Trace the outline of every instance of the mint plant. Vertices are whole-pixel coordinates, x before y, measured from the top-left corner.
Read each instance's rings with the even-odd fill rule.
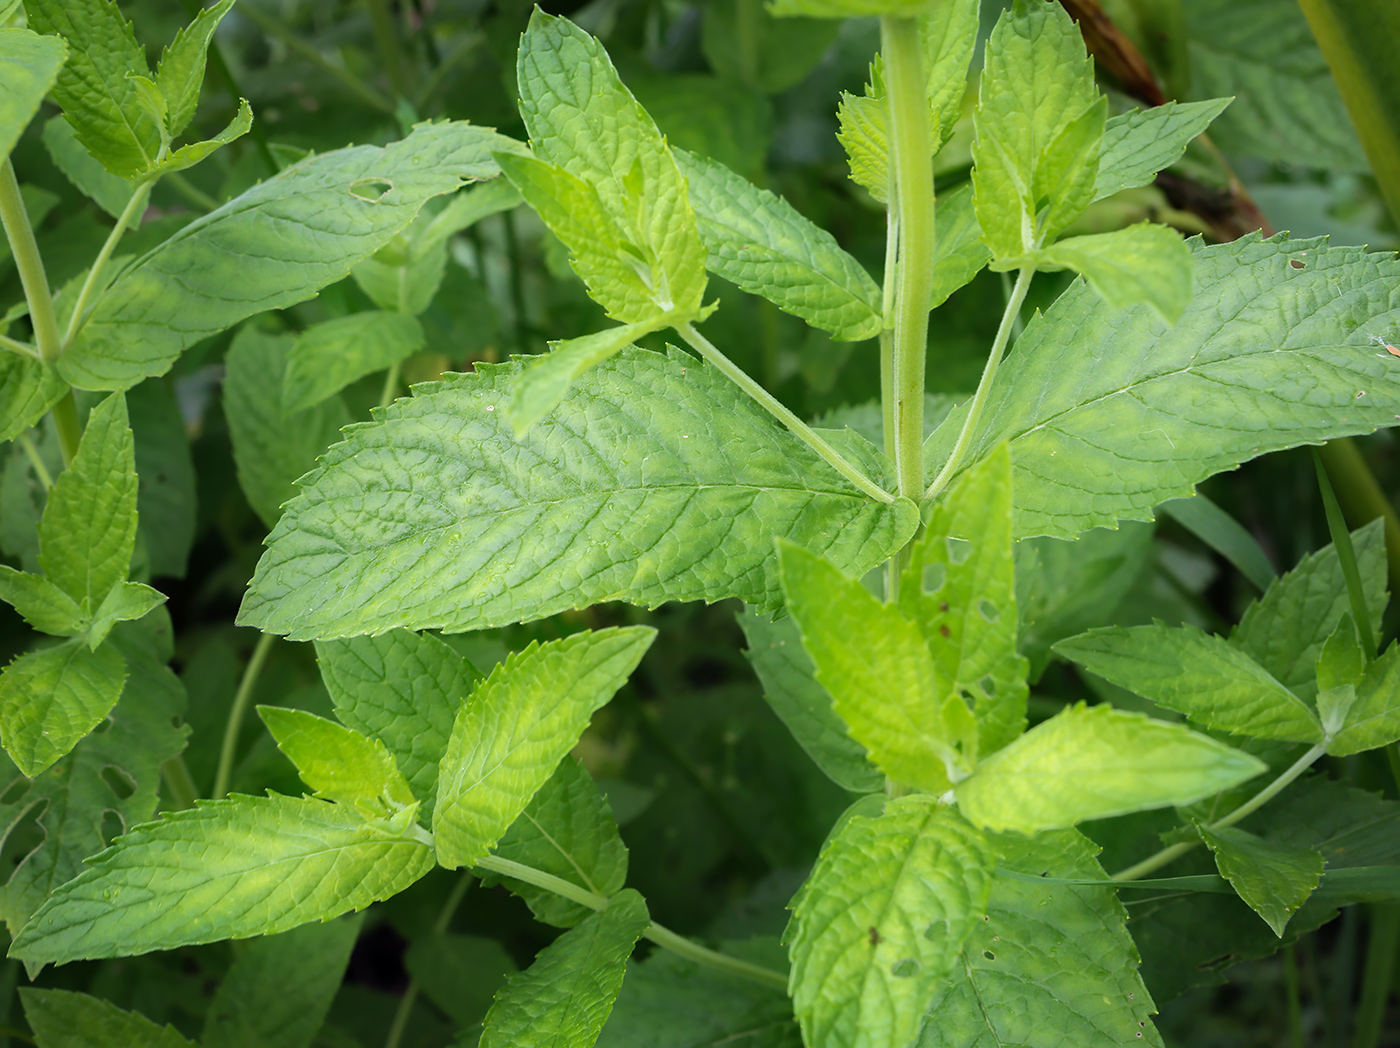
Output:
[[[13,957],[38,984],[19,993],[35,1043],[312,1044],[367,908],[461,871],[405,960],[414,976],[385,1037],[402,1044],[420,991],[448,1014],[455,1044],[804,1044],[812,1048],[1160,1043],[1154,999],[1195,986],[1210,957],[1266,956],[1352,903],[1396,900],[1395,804],[1318,771],[1400,741],[1400,655],[1384,647],[1386,538],[1375,523],[1349,533],[1321,471],[1332,543],[1278,578],[1251,536],[1195,486],[1264,453],[1369,432],[1400,420],[1391,336],[1400,268],[1390,255],[1277,234],[1208,245],[1151,220],[1086,231],[1086,212],[1176,164],[1231,100],[1180,102],[1110,115],[1078,26],[1056,2],[1014,0],[986,37],[969,127],[962,114],[981,25],[977,0],[779,0],[763,15],[734,6],[740,34],[826,33],[821,21],[878,16],[881,42],[864,93],[832,99],[852,180],[886,221],[882,280],[795,205],[715,158],[671,144],[589,31],[536,9],[519,41],[514,74],[527,142],[460,119],[420,121],[388,5],[367,4],[398,104],[356,91],[400,122],[398,138],[296,157],[259,139],[260,178],[230,168],[216,198],[183,176],[257,127],[241,97],[224,131],[189,144],[214,34],[235,0],[194,12],[152,72],[131,25],[111,0],[24,0],[25,27],[0,28],[0,144],[7,156],[51,97],[41,139],[63,174],[115,220],[88,266],[53,293],[27,196],[8,158],[0,174],[0,213],[24,296],[0,327],[0,436],[18,446],[6,467],[0,595],[37,634],[0,674],[0,742],[19,774],[0,802],[21,853],[0,899]],[[680,935],[624,843],[626,789],[598,782],[589,729],[627,703],[659,629],[636,614],[587,608],[733,599],[763,695],[836,805],[796,865],[782,938]],[[229,705],[217,756],[171,662],[173,622],[153,581],[164,538],[132,405],[216,344],[233,473],[267,537],[237,617],[262,633]],[[456,260],[487,255],[484,229],[527,207],[595,304],[593,330],[558,330],[547,351],[401,386],[429,346]],[[720,280],[837,342],[874,342],[881,400],[818,424],[802,417],[743,367],[717,326],[736,300]],[[1109,616],[1148,558],[1148,522],[1162,506],[1263,590],[1232,631]],[[201,1027],[164,1025],[44,970],[179,950],[219,969]],[[233,791],[245,717],[277,636],[314,643],[317,680],[255,710],[303,788]],[[927,394],[944,314],[984,270],[1005,275],[1003,308],[976,388],[955,403]],[[549,932],[521,973],[502,949],[449,931],[473,877],[514,894]],[[163,184],[208,207],[132,255],[119,253]],[[934,171],[960,132],[970,136],[968,184],[944,192]],[[1052,658],[1091,683],[1074,696],[1042,694]],[[1201,959],[1174,960],[1161,941],[1202,922]],[[1034,286],[1060,274],[1063,291],[1024,320]],[[758,85],[754,53],[719,59]],[[272,16],[250,7],[253,22],[294,40]]]

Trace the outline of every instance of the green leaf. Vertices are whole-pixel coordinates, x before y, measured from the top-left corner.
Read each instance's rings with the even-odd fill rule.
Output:
[[[187,27],[179,31],[170,46],[164,50],[157,68],[156,83],[167,104],[166,131],[171,138],[178,137],[194,117],[203,84],[208,49],[215,31],[236,0],[221,0],[215,6],[202,10]]]
[[[1276,577],[1277,573],[1256,538],[1229,514],[1208,498],[1198,492],[1194,497],[1171,500],[1159,507],[1159,512],[1173,518],[1198,538],[1227,559],[1263,593]]]
[[[447,867],[471,866],[488,853],[550,777],[559,762],[577,742],[593,713],[607,702],[628,677],[656,635],[650,628],[631,627],[580,633],[542,645],[534,644],[511,656],[480,684],[457,714],[449,744],[440,764],[438,802],[432,817],[438,860]]]
[[[202,802],[194,809],[165,814],[161,820],[135,828],[95,858],[79,876],[56,890],[15,939],[10,954],[32,963],[133,955],[192,944],[276,933],[313,921],[326,920],[402,891],[433,867],[432,849],[413,832],[411,808],[392,822],[366,822],[354,809],[321,801],[271,795]]]
[[[1011,535],[1012,504],[1011,461],[1003,446],[963,476],[935,508],[921,538],[914,544],[902,573],[898,605],[905,618],[917,624],[938,667],[940,680],[970,706],[977,722],[978,754],[985,756],[1018,738],[1026,728],[1028,662],[1017,653],[1018,619]]]
[[[85,994],[63,990],[23,987],[18,990],[27,1020],[38,1048],[194,1048],[193,1044],[170,1025],[159,1026],[138,1013],[125,1011],[105,1000]]]
[[[976,213],[996,268],[1012,268],[1053,238],[1093,201],[1106,109],[1093,81],[1093,69],[1077,26],[1059,5],[1020,0],[1012,10],[1003,12],[988,41],[975,120],[973,190]]]
[[[515,384],[508,412],[516,439],[523,437],[532,425],[558,407],[577,378],[593,367],[609,359],[638,338],[667,326],[671,317],[665,315],[568,340],[552,342],[550,352],[530,359]]]
[[[957,784],[956,795],[960,809],[975,825],[997,832],[1009,830],[1027,834],[1073,826],[1078,822],[1159,807],[1187,805],[1250,779],[1267,769],[1261,760],[1187,729],[1104,706],[1085,707],[1081,702],[1029,731],[1015,742],[980,762],[972,776]]]
[[[82,389],[124,389],[149,375],[163,374],[185,348],[258,312],[296,304],[347,275],[356,263],[372,255],[412,221],[425,200],[498,173],[490,151],[510,148],[511,142],[489,129],[458,122],[419,125],[407,138],[385,147],[358,146],[309,157],[261,183],[186,227],[126,268],[99,302],[62,358],[61,374]]]
[[[1319,717],[1329,742],[1345,726],[1348,714],[1357,698],[1356,686],[1362,682],[1367,666],[1366,654],[1358,638],[1354,620],[1349,612],[1343,614],[1336,629],[1324,644],[1317,660],[1316,703]]]
[[[1344,756],[1390,744],[1400,738],[1400,648],[1393,644],[1386,652],[1366,667],[1365,674],[1355,686],[1355,698],[1348,709],[1343,727],[1327,744],[1328,754]]]
[[[53,405],[57,403],[68,390],[68,386],[58,375],[52,366],[36,358],[10,353],[0,353],[0,441],[12,440],[31,427],[37,424]]]
[[[0,564],[0,599],[11,605],[34,629],[57,636],[72,636],[82,631],[88,616],[68,594],[47,578],[19,571]]]
[[[605,1023],[622,984],[627,958],[650,922],[644,899],[630,888],[611,898],[607,909],[588,918],[540,952],[529,969],[508,979],[487,1015],[480,1041],[481,1048],[531,1048],[538,1045],[553,1048],[591,1048]]]
[[[152,166],[161,146],[161,129],[139,102],[137,85],[127,74],[145,75],[149,72],[144,52],[136,40],[131,23],[123,17],[115,2],[104,0],[24,0],[31,27],[40,32],[62,36],[69,46],[69,57],[52,88],[53,99],[61,106],[79,141],[112,174],[134,181]]]
[[[1316,887],[1323,872],[1324,860],[1318,850],[1287,848],[1271,844],[1253,834],[1234,828],[1211,829],[1197,824],[1196,829],[1213,854],[1221,875],[1226,878],[1245,902],[1265,921],[1278,937],[1282,938],[1287,922],[1302,906]]]
[[[110,396],[90,413],[77,453],[71,465],[60,474],[50,492],[39,530],[39,563],[46,575],[79,603],[86,601],[89,609],[99,606],[112,587],[125,580],[134,546],[137,520],[137,481],[134,462],[134,441],[123,395]]]
[[[241,137],[251,129],[253,116],[251,108],[246,100],[240,98],[237,112],[228,125],[214,138],[190,144],[175,150],[153,169],[153,174],[166,174],[185,170],[196,165],[217,150]]]
[[[717,372],[688,356],[628,350],[583,375],[554,414],[517,443],[503,414],[522,364],[477,365],[476,374],[447,377],[382,410],[374,424],[358,426],[324,457],[273,534],[241,611],[241,621],[304,638],[379,631],[395,626],[461,631],[521,621],[613,598],[644,604],[737,596],[768,611],[779,603],[772,535],[783,535],[823,553],[842,570],[864,572],[898,549],[918,523],[912,504],[876,504],[847,483]],[[404,469],[403,448],[414,446],[412,475]]]
[[[41,36],[26,29],[0,28],[0,81],[7,86],[0,100],[0,157],[8,157],[21,134],[35,115],[65,63],[68,49],[63,39],[52,36]]]
[[[849,727],[851,736],[867,748],[870,760],[893,780],[939,795],[971,769],[977,754],[977,729],[969,708],[933,659],[920,628],[894,605],[884,604],[829,563],[799,547],[782,542],[779,551],[782,581],[789,610],[801,629],[803,645],[816,667],[816,678],[832,696],[834,710]]]
[[[153,381],[140,384],[127,393],[127,404],[135,442],[135,462],[138,479],[138,540],[145,548],[152,577],[168,576],[183,577],[195,535],[198,496],[190,438],[171,382]]]
[[[940,0],[930,7],[930,13],[919,15],[919,27],[923,53],[926,88],[933,123],[941,138],[939,147],[951,137],[961,113],[968,82],[968,69],[974,54],[978,37],[980,4],[975,0]]]
[[[135,98],[136,103],[155,124],[160,131],[163,147],[169,145],[169,136],[165,129],[168,107],[164,97],[155,83],[150,77],[128,71],[127,78],[136,89]]]
[[[972,184],[966,184],[939,197],[937,208],[937,237],[934,259],[934,282],[930,308],[937,308],[953,293],[971,281],[990,261],[991,255],[984,241],[973,203]]]
[[[1134,110],[1109,118],[1105,127],[1094,191],[1094,200],[1106,198],[1124,189],[1150,185],[1157,173],[1177,162],[1189,144],[1232,102],[1229,97],[1197,102],[1179,103],[1174,101],[1144,110]]]
[[[1250,737],[1312,743],[1322,741],[1322,726],[1309,706],[1235,645],[1188,625],[1176,629],[1159,623],[1151,626],[1101,628],[1057,643],[1054,651],[1109,681],[1181,713],[1203,726]]]
[[[339,437],[342,428],[351,422],[351,415],[341,399],[332,394],[306,410],[288,412],[281,404],[296,342],[290,335],[266,335],[251,325],[242,329],[234,339],[226,356],[226,372],[222,387],[225,415],[228,420],[239,483],[255,511],[270,529],[280,519],[282,505],[294,494],[294,481],[314,466],[318,455]]]
[[[917,1045],[921,1048],[962,1048],[969,1045],[1015,1045],[1019,1048],[1120,1048],[1124,1045],[1162,1046],[1162,1040],[1149,1020],[1156,1007],[1137,970],[1137,951],[1125,926],[1127,914],[1111,888],[1041,884],[1041,874],[1070,879],[1107,879],[1095,858],[1097,846],[1075,831],[1058,831],[1024,839],[1006,835],[994,840],[997,867],[983,919],[976,922],[952,976],[933,993]]]
[[[1345,581],[1335,547],[1331,545],[1307,556],[1291,571],[1276,579],[1260,599],[1248,607],[1229,640],[1286,686],[1300,692],[1313,681],[1316,665],[1325,642],[1350,608]],[[1385,542],[1381,523],[1374,521],[1351,533],[1362,584],[1373,621],[1379,621],[1387,600],[1386,591]]]
[[[802,644],[801,632],[791,615],[775,620],[757,615],[752,608],[746,608],[738,617],[749,647],[745,653],[763,686],[764,697],[811,759],[832,780],[853,794],[882,791],[885,778],[870,761],[863,746],[852,738],[847,727],[835,711],[830,693],[815,679],[816,669]]]
[[[425,822],[431,818],[437,794],[438,766],[448,743],[458,709],[482,678],[476,668],[435,636],[393,629],[383,635],[315,644],[321,675],[334,704],[337,717],[351,729],[385,744],[421,804]]]
[[[1178,233],[1165,226],[1145,222],[1106,233],[1072,237],[1044,247],[1035,256],[1038,269],[1068,268],[1081,274],[1108,305],[1119,309],[1145,302],[1171,325],[1178,321],[1192,295],[1192,253]]]
[[[987,901],[994,859],[986,840],[953,811],[928,795],[890,800],[881,816],[852,818],[827,842],[796,902],[789,932],[793,1004],[807,1044],[841,1048],[881,1048],[908,1045],[915,1037],[932,992],[948,978]]]
[[[651,312],[696,314],[705,288],[705,248],[700,239],[682,175],[654,122],[621,82],[601,43],[568,21],[534,11],[516,59],[520,111],[537,158],[562,170],[592,189],[609,224],[621,233],[620,242],[630,246],[635,278],[642,283]],[[613,317],[625,323],[644,319],[647,313],[620,309],[600,299]],[[540,212],[542,217],[579,256],[579,245],[556,229],[550,212]],[[517,181],[528,202],[537,204]]]
[[[839,247],[834,237],[802,215],[785,200],[755,186],[717,161],[704,159],[678,149],[675,158],[689,185],[690,197],[707,254],[708,270],[832,335],[837,341],[859,341],[877,336],[883,326],[880,288],[856,260]]]
[[[882,203],[887,203],[889,188],[888,126],[888,107],[881,88],[878,97],[853,95],[847,92],[842,92],[837,114],[839,126],[837,137],[847,155],[851,179],[869,192],[874,199]]]
[[[167,599],[164,594],[144,584],[126,581],[118,584],[111,589],[94,614],[87,635],[87,642],[94,650],[100,645],[117,622],[140,619]]]
[[[0,674],[0,738],[7,753],[26,777],[33,778],[62,757],[107,716],[120,697],[127,674],[124,658],[109,646],[93,650],[78,637],[64,643],[17,657]]]
[[[977,461],[1003,440],[1010,440],[1017,496],[1014,534],[1068,537],[1121,519],[1150,519],[1153,507],[1170,498],[1187,495],[1200,480],[1269,451],[1395,424],[1393,405],[1400,397],[1400,372],[1391,356],[1367,338],[1400,323],[1390,292],[1400,278],[1400,262],[1359,248],[1330,248],[1321,242],[1252,237],[1208,248],[1194,242],[1196,292],[1176,326],[1169,328],[1147,305],[1106,314],[1091,289],[1077,283],[1025,328],[998,374],[968,455]],[[932,470],[944,461],[966,414],[963,407],[951,413],[925,452]]]
[[[351,729],[303,710],[258,706],[257,711],[280,749],[296,767],[303,781],[315,791],[315,796],[355,807],[368,819],[390,817],[415,803],[412,791],[382,741],[370,739]]]
[[[535,868],[575,884],[595,894],[610,898],[624,886],[629,859],[608,804],[581,761],[566,756],[494,847],[492,855]],[[554,893],[511,878],[501,878],[511,891],[524,899],[537,919],[561,927],[572,927],[593,911]]]
[[[414,316],[394,312],[370,311],[340,317],[317,324],[302,332],[291,347],[282,381],[281,400],[284,416],[313,407],[360,378],[399,363],[424,346],[423,327]]]
[[[466,935],[432,932],[413,941],[403,957],[406,968],[428,998],[448,1015],[461,1030],[479,1025],[490,1007],[494,995],[509,974],[518,969],[514,961],[497,939]]]
[[[219,985],[207,1010],[200,1048],[308,1048],[319,1031],[344,976],[362,921],[360,917],[348,917],[329,922],[308,924],[278,935],[260,937],[246,944]]]
[[[1359,172],[1370,168],[1336,84],[1298,5],[1265,0],[1241,0],[1224,7],[1209,0],[1184,0],[1193,92],[1197,97],[1236,96],[1234,104],[1215,122],[1221,142],[1228,142],[1233,153],[1275,161]],[[1367,24],[1375,32],[1374,20]]]

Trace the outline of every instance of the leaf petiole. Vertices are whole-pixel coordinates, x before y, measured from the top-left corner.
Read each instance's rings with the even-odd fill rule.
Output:
[[[155,180],[151,179],[138,186],[121,213],[89,270],[75,303],[62,343],[63,350],[71,345],[83,322],[90,301],[94,295],[103,271],[133,218],[144,210]]]
[[[260,638],[240,681],[228,718],[211,795],[211,799],[220,800],[226,795],[236,754],[241,725],[246,716],[254,687],[277,635],[272,633],[263,633]]]

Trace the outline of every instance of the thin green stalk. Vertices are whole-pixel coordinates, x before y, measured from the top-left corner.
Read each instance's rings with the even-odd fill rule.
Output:
[[[1325,754],[1325,748],[1320,745],[1311,748],[1267,786],[1231,812],[1210,824],[1209,829],[1216,830],[1232,826],[1257,810],[1288,786],[1321,757]],[[1200,842],[1181,842],[1163,849],[1148,858],[1113,875],[1113,880],[1136,880],[1160,868],[1195,847]]]
[[[1021,269],[1008,301],[987,362],[955,445],[946,462],[925,494],[925,499],[931,499],[943,491],[959,468],[975,433],[1001,360],[1013,330],[1034,274],[1034,267],[1026,267]]]
[[[1351,526],[1358,527],[1380,517],[1384,522],[1388,568],[1392,589],[1400,587],[1400,515],[1384,492],[1353,438],[1337,438],[1316,449],[1330,477],[1334,479],[1336,495],[1345,516]]]
[[[420,991],[420,985],[416,979],[411,979],[397,1010],[385,1042],[385,1048],[398,1048]],[[439,936],[445,934],[456,911],[476,878],[465,872],[460,875],[457,883],[447,898],[431,932]]]
[[[1353,617],[1364,652],[1366,663],[1373,661],[1377,651],[1374,633],[1359,574],[1355,553],[1347,526],[1329,478],[1328,471],[1320,454],[1314,449],[1313,458],[1328,525],[1343,573]]]
[[[1302,1023],[1301,996],[1298,969],[1294,946],[1290,943],[1284,950],[1284,967],[1288,1012],[1289,1044],[1291,1048],[1305,1048],[1305,1044]]]
[[[241,725],[246,716],[256,682],[262,670],[277,634],[266,633],[261,635],[238,686],[228,718],[211,795],[213,799],[221,799],[226,795],[237,750]]]
[[[180,172],[172,172],[164,176],[168,184],[173,188],[193,206],[205,212],[213,211],[219,207],[220,202],[196,186]]]
[[[0,221],[6,233],[25,294],[40,356],[49,363],[56,361],[63,348],[53,307],[52,296],[44,267],[10,160],[6,158],[0,166]]]
[[[51,489],[54,482],[51,474],[50,474],[28,432],[22,432],[18,439],[36,474],[46,490]]]
[[[404,74],[397,33],[393,20],[385,0],[366,0],[372,25],[377,50],[384,65],[387,76],[396,95],[401,98],[406,97]]]
[[[1397,950],[1400,950],[1400,905],[1372,905],[1369,939],[1361,995],[1356,1016],[1352,1048],[1376,1048],[1380,1041],[1387,1005],[1395,972]]]
[[[402,368],[402,361],[397,361],[386,372],[385,381],[378,404],[383,407],[391,403],[397,395],[400,383]]]
[[[162,765],[161,772],[169,793],[172,810],[184,810],[194,807],[199,792],[182,755],[167,761]]]
[[[922,46],[916,18],[885,16],[881,20],[882,50],[885,62],[885,81],[889,105],[892,199],[896,205],[899,240],[894,309],[892,371],[895,466],[899,495],[918,501],[923,485],[923,424],[928,323],[933,284],[933,264],[935,244],[934,191],[931,156],[929,114],[922,60]]]
[[[722,353],[689,323],[682,323],[674,329],[706,360],[718,369],[813,449],[839,473],[872,498],[887,504],[894,502],[896,498],[878,486],[798,417]]]
[[[643,935],[660,946],[697,963],[736,974],[786,990],[788,981],[782,973],[711,950],[685,939],[653,921]],[[530,866],[495,856],[487,856],[476,863],[478,867],[546,889],[596,911],[606,910],[609,899]]]
[[[71,345],[84,320],[89,301],[95,293],[106,266],[133,218],[144,210],[148,201],[153,181],[148,181],[137,187],[121,213],[89,270],[75,302],[63,340],[63,349]]]
[[[265,34],[276,38],[291,51],[299,55],[340,82],[348,91],[370,106],[392,116],[395,111],[394,104],[367,84],[357,78],[348,70],[330,61],[315,48],[301,39],[294,30],[253,4],[239,6],[239,13],[250,20]]]
[[[0,334],[0,348],[21,356],[37,359],[41,359],[37,349],[29,344]]]

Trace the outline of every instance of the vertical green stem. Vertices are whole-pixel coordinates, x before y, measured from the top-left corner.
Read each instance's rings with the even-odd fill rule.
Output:
[[[896,204],[899,242],[895,284],[892,367],[893,417],[895,436],[895,465],[899,495],[918,501],[923,489],[923,422],[928,321],[932,290],[935,240],[931,134],[920,38],[916,19],[886,15],[880,20],[890,118],[889,132],[893,189],[892,198]]]
[[[261,635],[239,684],[228,718],[211,795],[213,799],[222,799],[227,792],[237,750],[241,725],[246,716],[254,687],[277,635],[266,633]]]
[[[19,442],[36,474],[46,490],[52,489],[54,483],[53,479],[28,432],[22,432],[18,438]]]
[[[145,210],[153,182],[146,182],[136,188],[120,215],[89,270],[76,300],[62,344],[64,350],[71,344],[81,326],[90,301],[99,285],[102,275],[117,245],[135,216]]]
[[[1306,1048],[1303,1034],[1300,985],[1295,947],[1291,944],[1284,949],[1285,983],[1288,1005],[1289,1048]]]
[[[1400,906],[1392,905],[1370,906],[1371,921],[1361,996],[1356,1016],[1352,1048],[1376,1048],[1380,1042],[1387,1003],[1393,982],[1397,952],[1400,948]]]
[[[402,369],[402,361],[397,361],[386,372],[385,382],[378,402],[380,407],[386,406],[393,401],[399,391]]]
[[[54,311],[52,297],[44,267],[11,163],[7,157],[0,166],[0,218],[7,236],[29,307],[37,347],[42,358],[52,364],[62,352],[62,344]]]

